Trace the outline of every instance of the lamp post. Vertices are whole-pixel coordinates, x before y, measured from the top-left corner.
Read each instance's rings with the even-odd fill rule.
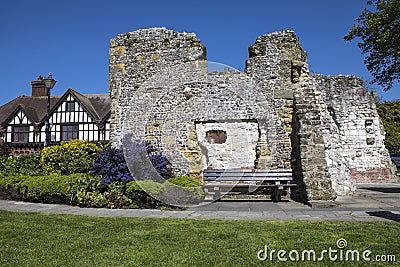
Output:
[[[45,86],[47,90],[47,110],[46,117],[45,132],[45,136],[44,147],[46,147],[50,145],[50,127],[49,122],[50,104],[50,91],[54,86],[56,82],[53,78],[51,72],[48,77],[44,79]]]

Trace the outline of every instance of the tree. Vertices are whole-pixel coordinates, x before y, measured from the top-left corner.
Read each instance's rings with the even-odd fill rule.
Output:
[[[2,140],[4,139],[0,139],[0,157],[4,156],[7,157],[11,155],[11,148]]]
[[[395,101],[388,101],[381,103],[377,105],[378,112],[380,116],[383,123],[386,134],[385,143],[386,148],[391,152],[400,152],[400,99]]]
[[[350,31],[344,38],[347,41],[351,41],[358,36],[362,41],[357,44],[362,51],[362,54],[367,54],[364,61],[368,70],[374,78],[371,83],[375,83],[383,87],[385,91],[391,89],[394,81],[400,81],[400,0],[369,0],[366,4],[370,7],[375,6],[372,11],[366,8],[362,12],[355,22]]]

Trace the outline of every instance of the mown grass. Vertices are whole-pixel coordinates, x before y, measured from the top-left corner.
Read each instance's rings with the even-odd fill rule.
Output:
[[[161,219],[110,217],[94,217],[67,215],[53,215],[42,213],[32,213],[0,211],[0,266],[269,266],[273,265],[294,266],[365,266],[368,262],[331,262],[327,256],[324,262],[301,262],[259,261],[256,253],[266,245],[271,249],[290,251],[312,249],[319,252],[330,247],[337,250],[336,241],[342,237],[348,241],[347,249],[371,250],[373,255],[379,254],[396,255],[397,263],[382,263],[381,267],[399,264],[400,258],[399,223],[374,222],[294,221],[237,221],[215,220]],[[379,265],[374,261],[373,266]]]

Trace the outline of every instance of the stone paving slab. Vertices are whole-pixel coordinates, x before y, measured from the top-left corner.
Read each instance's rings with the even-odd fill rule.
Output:
[[[183,210],[130,209],[81,208],[74,206],[51,204],[34,203],[14,201],[0,200],[0,209],[27,212],[37,212],[106,217],[132,217],[157,218],[213,219],[244,220],[308,220],[312,221],[319,220],[348,221],[377,221],[400,222],[400,184],[358,184],[355,196],[338,197],[337,201],[332,205],[326,205],[317,205],[313,207],[289,200],[287,200],[277,203],[267,200],[261,201],[219,201]]]

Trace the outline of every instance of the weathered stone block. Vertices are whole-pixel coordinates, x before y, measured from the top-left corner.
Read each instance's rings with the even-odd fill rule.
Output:
[[[274,98],[277,99],[294,99],[293,90],[289,90],[291,89],[287,90],[278,90],[274,91]]]

